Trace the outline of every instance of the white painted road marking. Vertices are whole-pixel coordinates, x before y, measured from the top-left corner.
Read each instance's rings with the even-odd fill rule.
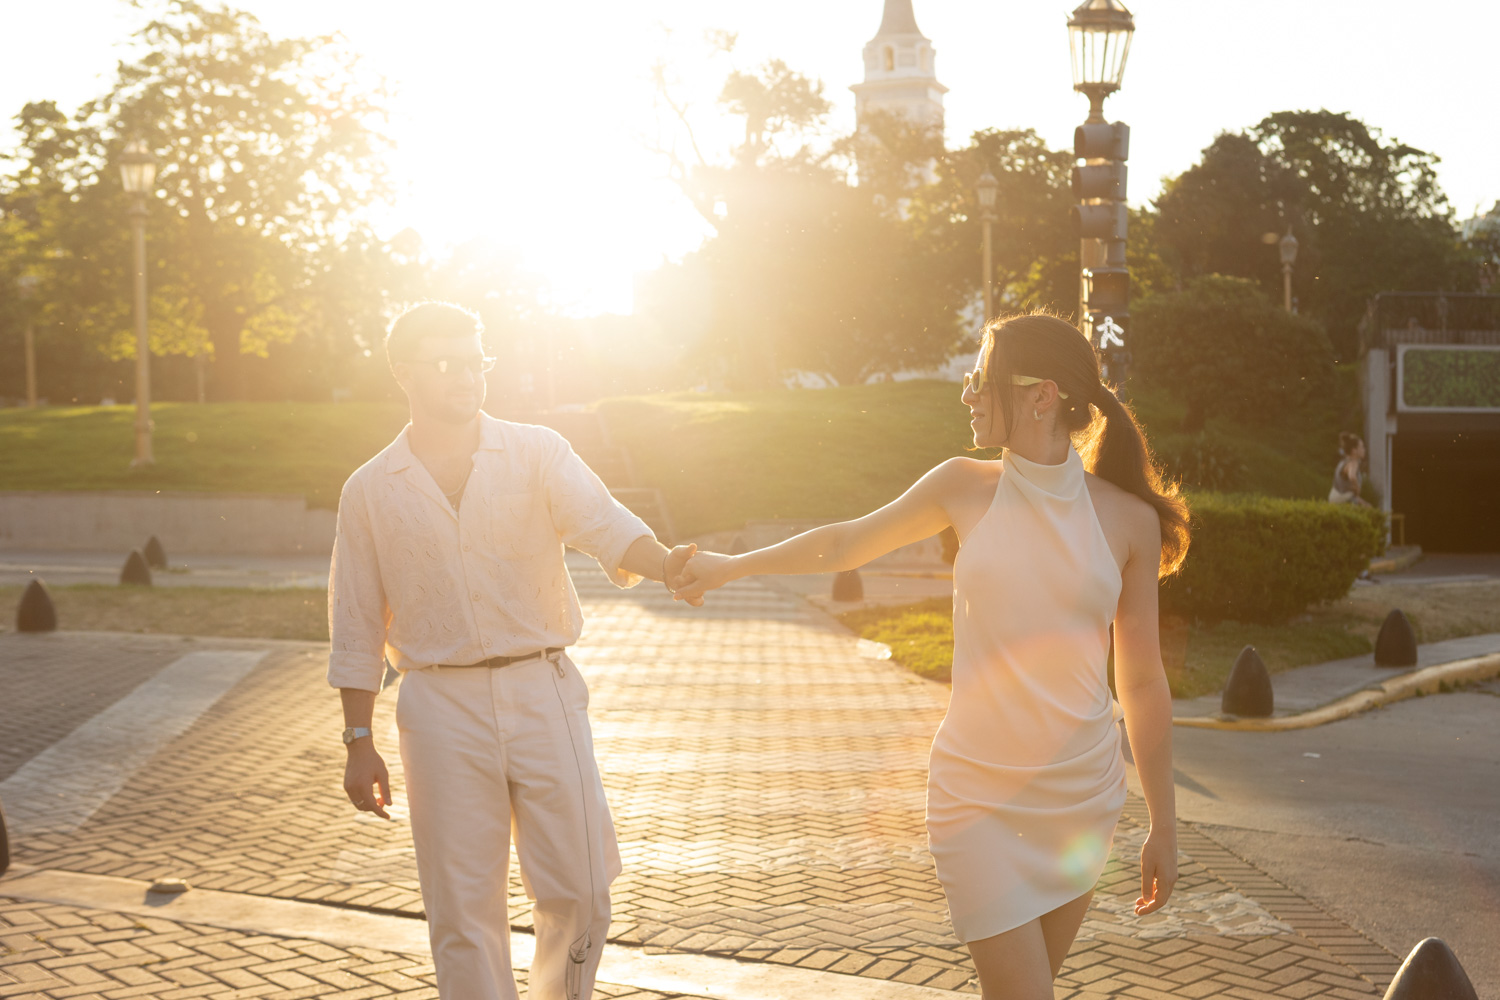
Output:
[[[27,762],[0,784],[0,793],[13,837],[39,833],[68,833],[77,829],[122,788],[137,770],[186,729],[266,657],[268,650],[247,651],[200,651],[185,655]]]

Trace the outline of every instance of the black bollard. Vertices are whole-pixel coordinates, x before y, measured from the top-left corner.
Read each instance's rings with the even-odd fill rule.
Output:
[[[1384,1000],[1478,1000],[1475,989],[1453,952],[1442,939],[1430,937],[1418,943],[1405,960],[1384,995]]]
[[[9,868],[10,856],[8,833],[3,807],[0,805],[0,876],[4,875]]]
[[[1418,663],[1417,642],[1412,625],[1400,609],[1393,609],[1384,620],[1377,638],[1374,655],[1375,665],[1383,667],[1412,667]]]
[[[131,551],[122,569],[119,582],[123,585],[153,586],[153,581],[151,571],[143,554],[137,549]]]
[[[1222,696],[1221,709],[1224,714],[1248,717],[1269,717],[1273,714],[1274,698],[1269,672],[1254,646],[1246,645],[1238,656],[1227,681]]]
[[[17,613],[17,632],[49,632],[57,629],[57,616],[51,596],[44,583],[39,579],[33,579],[28,584],[19,603]]]
[[[166,569],[168,565],[167,558],[163,547],[157,536],[151,535],[142,551],[149,567],[156,569]]]
[[[832,588],[832,600],[840,602],[853,602],[863,600],[863,591],[862,582],[857,570],[841,571],[835,577]]]

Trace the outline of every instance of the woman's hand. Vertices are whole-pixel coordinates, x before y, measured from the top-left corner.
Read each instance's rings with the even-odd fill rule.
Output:
[[[1135,904],[1134,911],[1137,916],[1143,916],[1161,908],[1169,899],[1178,876],[1175,829],[1165,834],[1160,833],[1154,828],[1149,832],[1140,854],[1140,861],[1142,884],[1142,894]]]
[[[690,601],[701,598],[704,593],[722,586],[731,580],[731,566],[735,557],[713,552],[699,551],[688,560],[680,580],[680,584],[674,588],[674,599]]]

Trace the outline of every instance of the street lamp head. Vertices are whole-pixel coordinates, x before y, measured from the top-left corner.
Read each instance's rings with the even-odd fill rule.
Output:
[[[1298,250],[1298,242],[1289,227],[1287,232],[1278,242],[1281,261],[1284,265],[1289,267],[1295,263]]]
[[[1120,88],[1135,27],[1131,13],[1120,0],[1085,0],[1072,13],[1068,21],[1074,89],[1086,94],[1097,104],[1101,104],[1104,97]]]
[[[987,166],[976,182],[975,187],[980,207],[987,213],[995,207],[999,183],[997,179]]]
[[[151,190],[155,182],[157,167],[157,161],[144,140],[137,138],[128,141],[120,161],[120,169],[124,190],[131,195],[144,195]]]

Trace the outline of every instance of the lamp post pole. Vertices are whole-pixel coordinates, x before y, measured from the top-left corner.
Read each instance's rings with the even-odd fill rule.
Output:
[[[994,315],[992,244],[992,226],[995,219],[994,209],[999,183],[987,166],[984,172],[976,183],[976,191],[981,210],[983,234],[983,264],[982,283],[984,310],[984,322],[988,322]]]
[[[1129,276],[1126,261],[1126,194],[1129,129],[1123,122],[1108,123],[1103,113],[1105,99],[1121,87],[1135,26],[1132,15],[1121,0],[1083,0],[1068,19],[1074,90],[1086,95],[1091,103],[1087,120],[1075,130],[1074,157],[1084,163],[1072,171],[1072,190],[1078,202],[1073,211],[1080,238],[1079,325],[1100,353],[1102,373],[1110,385],[1123,382],[1129,358]]]
[[[38,404],[33,317],[28,307],[23,331],[24,343],[24,357],[27,403],[27,408],[35,408]],[[34,294],[38,279],[33,275],[23,275],[17,279],[18,295],[23,300],[30,300]]]
[[[136,380],[135,455],[131,465],[133,469],[154,465],[150,411],[150,357],[147,319],[145,229],[147,214],[145,199],[155,180],[156,162],[143,140],[136,139],[127,143],[120,167],[124,189],[132,198],[128,214],[131,222],[134,254],[134,315],[137,341]]]
[[[1284,290],[1284,308],[1289,313],[1293,311],[1292,283],[1292,271],[1298,251],[1298,243],[1289,226],[1287,232],[1278,242],[1282,267]]]

